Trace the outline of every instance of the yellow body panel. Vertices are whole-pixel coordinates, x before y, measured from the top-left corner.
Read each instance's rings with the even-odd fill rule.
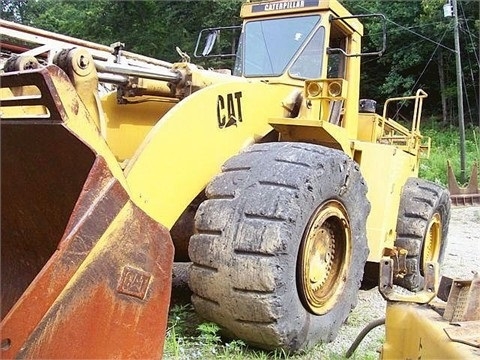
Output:
[[[381,144],[356,141],[354,145],[356,160],[360,159],[360,168],[368,187],[367,197],[371,204],[371,210],[367,222],[367,235],[370,251],[368,260],[378,262],[382,257],[384,247],[393,247],[396,234],[396,226],[399,206],[403,185],[409,177],[415,177],[418,171],[417,158],[395,147]]]
[[[148,133],[162,116],[175,105],[176,101],[171,99],[160,101],[148,101],[125,105],[118,105],[116,92],[109,94],[102,99],[102,105],[105,115],[107,127],[106,136],[106,140],[111,150],[115,155],[118,161],[122,162],[131,158]]]
[[[321,145],[342,150],[352,158],[352,154],[349,140],[345,129],[334,125],[325,121],[317,120],[305,120],[284,118],[282,119],[271,119],[270,123],[275,129],[281,133],[281,141],[298,141],[321,144]]]
[[[381,359],[470,359],[480,357],[480,349],[467,345],[451,341],[447,335],[444,329],[452,328],[456,328],[434,311],[430,309],[428,305],[418,305],[406,303],[389,303],[387,307],[385,329],[386,327],[386,337],[381,354]]]
[[[64,125],[74,134],[92,149],[100,156],[104,158],[113,174],[127,191],[126,180],[122,171],[114,155],[100,133],[95,121],[87,110],[82,106],[77,108],[70,106],[65,106],[65,110],[67,114],[67,120]],[[58,92],[62,94],[73,94],[72,91],[71,83],[64,78],[58,78],[54,77],[55,86]]]
[[[260,140],[273,129],[268,122],[269,117],[281,116],[283,112],[282,101],[292,89],[284,86],[273,86],[257,81],[250,83],[232,81],[232,83],[213,85],[195,93],[169,111],[154,127],[140,147],[126,170],[128,184],[135,202],[145,211],[157,221],[170,228],[191,201],[220,170],[221,164],[245,147]],[[227,127],[219,128],[218,114],[228,117],[229,105],[237,118],[236,124]],[[238,104],[240,104],[242,121],[239,121]]]
[[[351,15],[338,1],[334,0],[292,0],[288,1],[283,1],[272,4],[272,1],[260,1],[252,2],[248,1],[243,4],[240,13],[241,17],[246,19],[254,17],[267,16],[272,17],[276,15],[284,16],[290,14],[294,14],[309,11],[321,11],[332,10],[336,16],[349,16]],[[363,31],[362,25],[360,23],[357,19],[349,19],[349,25],[359,32]]]
[[[358,118],[359,124],[358,122],[357,138],[362,141],[375,142],[380,138],[381,132],[381,127],[380,122],[381,118],[378,114],[370,113],[361,113]]]

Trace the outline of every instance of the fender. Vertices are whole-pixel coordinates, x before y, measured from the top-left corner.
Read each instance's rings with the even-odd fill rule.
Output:
[[[282,102],[293,88],[285,86],[276,86],[256,81],[254,82],[223,83],[210,86],[196,92],[178,103],[154,126],[136,152],[125,170],[128,185],[135,203],[156,220],[170,229],[191,200],[205,187],[227,159],[249,145],[260,140],[274,128],[268,123],[270,118],[283,116]]]

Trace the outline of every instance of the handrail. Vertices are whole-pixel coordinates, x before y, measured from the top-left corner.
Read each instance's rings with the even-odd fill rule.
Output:
[[[415,95],[403,97],[390,98],[385,102],[383,112],[383,117],[386,121],[387,115],[388,106],[391,102],[398,101],[415,100],[413,120],[412,123],[412,133],[419,133],[420,121],[422,111],[423,101],[424,98],[428,97],[428,95],[423,89],[418,89]],[[382,124],[382,133],[383,135],[385,121]]]

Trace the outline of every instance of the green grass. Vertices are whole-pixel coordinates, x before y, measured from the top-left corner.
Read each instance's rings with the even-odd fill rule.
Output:
[[[459,130],[455,127],[441,128],[434,119],[424,123],[421,129],[423,135],[431,137],[432,141],[432,146],[430,158],[421,160],[419,177],[436,182],[443,185],[447,185],[447,160],[449,160],[452,166],[458,182],[460,183],[460,139]],[[480,128],[468,127],[465,129],[466,145],[466,169],[465,174],[467,182],[470,176],[472,167],[475,162],[480,163]]]
[[[255,359],[260,360],[293,358],[280,351],[269,352],[251,348],[240,340],[226,340],[221,338],[219,325],[209,322],[202,322],[196,315],[191,304],[181,305],[174,304],[170,310],[163,359],[170,359],[180,360],[189,359]]]
[[[329,349],[329,344],[320,344],[307,352],[296,354],[288,354],[282,350],[268,351],[257,349],[250,347],[240,340],[232,340],[221,338],[220,329],[216,324],[209,322],[203,322],[195,313],[191,304],[175,304],[170,309],[167,332],[165,342],[163,359],[172,360],[207,359],[260,360],[277,360],[284,359],[299,360],[322,359],[342,360],[347,358]],[[372,360],[378,358],[378,354],[374,352],[364,353],[357,352],[350,358],[356,360]],[[356,318],[349,319],[349,321],[358,321],[358,313]],[[383,341],[379,340],[376,344],[379,348]]]

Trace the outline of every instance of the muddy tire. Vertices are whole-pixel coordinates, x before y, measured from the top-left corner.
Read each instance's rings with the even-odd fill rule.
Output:
[[[366,221],[370,208],[366,195],[367,189],[357,165],[340,151],[304,143],[268,143],[254,145],[244,152],[230,159],[222,168],[222,173],[215,178],[206,189],[207,200],[201,204],[196,215],[196,233],[190,240],[189,255],[192,260],[189,277],[193,305],[200,316],[221,326],[227,336],[241,339],[250,344],[262,348],[295,351],[309,347],[321,341],[326,342],[333,340],[350,311],[356,304],[358,291],[368,253],[366,234]]]
[[[450,198],[448,190],[434,183],[422,179],[410,178],[405,185],[402,193],[397,224],[397,238],[394,244],[409,251],[406,259],[407,273],[404,278],[397,278],[394,283],[411,291],[417,291],[423,289],[424,279],[424,268],[427,261],[435,261],[442,263],[447,241],[448,226],[450,218]]]

